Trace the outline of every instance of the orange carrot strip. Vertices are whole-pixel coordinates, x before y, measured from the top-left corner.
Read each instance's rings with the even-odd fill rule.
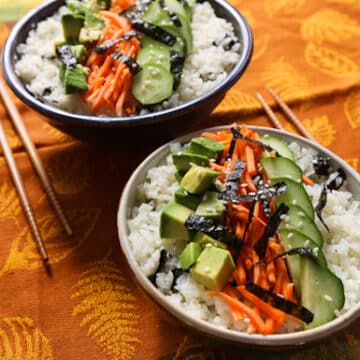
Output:
[[[257,171],[256,165],[255,156],[254,152],[251,146],[247,145],[245,147],[246,158],[247,164],[247,168],[248,172],[251,177],[255,175]]]
[[[218,296],[223,298],[228,304],[231,308],[234,308],[241,312],[245,313],[256,327],[257,329],[260,333],[264,333],[265,327],[264,321],[263,320],[259,314],[250,307],[244,303],[239,300],[235,300],[230,296],[222,292],[216,291],[211,291],[207,292],[208,297],[209,296]]]
[[[311,186],[315,185],[314,184],[314,183],[310,178],[305,175],[304,174],[302,178],[304,183],[305,184]]]

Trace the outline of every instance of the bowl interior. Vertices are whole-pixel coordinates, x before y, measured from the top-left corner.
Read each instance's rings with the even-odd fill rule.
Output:
[[[196,132],[177,139],[159,148],[142,162],[132,175],[123,191],[118,210],[118,229],[120,244],[131,268],[137,280],[145,291],[162,307],[189,327],[208,336],[236,344],[261,346],[267,349],[277,349],[300,345],[320,340],[344,328],[360,315],[360,304],[343,314],[335,320],[314,329],[287,334],[269,335],[265,336],[259,335],[249,335],[231,330],[220,328],[203,321],[194,318],[169,302],[152,284],[141,271],[132,253],[128,240],[128,230],[127,221],[130,217],[130,211],[136,203],[136,187],[144,182],[147,171],[151,168],[160,164],[170,152],[171,143],[178,142],[188,142],[193,136],[198,136],[200,132]],[[305,147],[311,147],[319,153],[330,157],[333,165],[341,168],[345,171],[349,190],[353,193],[355,199],[360,200],[360,175],[340,158],[321,146],[313,143],[306,139],[279,130],[260,127],[249,127],[261,134],[266,134],[277,136],[289,142],[296,142]],[[215,127],[205,131],[214,131],[229,127]]]
[[[75,114],[56,108],[37,99],[28,91],[21,80],[17,76],[14,70],[14,66],[17,56],[17,46],[25,41],[29,31],[35,27],[35,24],[56,12],[57,9],[64,4],[65,0],[53,0],[49,2],[41,5],[30,12],[17,23],[12,30],[5,44],[3,51],[3,67],[5,77],[9,85],[18,97],[31,107],[54,121],[55,125],[62,124],[87,127],[91,126],[96,127],[117,127],[126,128],[143,125],[148,125],[165,121],[172,122],[179,118],[185,119],[186,115],[203,112],[207,115],[211,111],[222,98],[224,94],[240,77],[245,70],[250,60],[253,46],[252,35],[251,31],[245,19],[241,16],[237,10],[224,0],[208,0],[214,8],[217,15],[223,17],[232,23],[235,32],[242,43],[242,49],[239,61],[229,74],[225,80],[208,93],[185,104],[180,105],[171,109],[167,109],[153,113],[125,117],[95,116]]]

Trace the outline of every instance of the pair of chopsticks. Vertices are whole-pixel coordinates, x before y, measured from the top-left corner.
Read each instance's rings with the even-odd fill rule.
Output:
[[[34,168],[38,175],[40,181],[62,225],[69,236],[72,234],[72,230],[64,214],[50,180],[39,157],[35,147],[27,132],[26,128],[16,107],[12,100],[4,82],[0,74],[0,95],[15,128],[22,141]],[[4,129],[0,121],[0,143],[14,183],[17,191],[26,217],[29,223],[31,231],[42,260],[47,263],[49,258],[45,247],[31,206],[13,155],[5,134]]]
[[[303,126],[301,122],[284,101],[277,94],[273,89],[269,88],[268,87],[267,91],[271,94],[275,101],[288,119],[290,123],[294,126],[301,135],[315,142],[318,142],[311,133]],[[266,102],[260,93],[257,92],[256,95],[264,110],[269,118],[269,119],[273,126],[279,129],[284,130],[284,129],[279,120],[271,108]]]

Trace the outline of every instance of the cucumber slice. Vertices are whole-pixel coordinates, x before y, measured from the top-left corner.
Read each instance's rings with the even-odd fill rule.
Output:
[[[133,84],[132,88],[132,92],[134,96],[138,101],[144,105],[151,105],[159,103],[171,96],[173,88],[173,82],[174,82],[172,74],[160,65],[150,63],[143,66],[141,71],[135,75]]]
[[[174,45],[170,46],[167,45],[147,35],[144,35],[141,40],[141,47],[160,47],[176,51],[180,53],[185,53],[185,43],[180,34],[178,30],[173,26],[163,26],[162,28],[172,34],[176,36],[176,41]]]
[[[154,46],[150,47],[145,47],[141,49],[137,56],[136,60],[138,64],[142,66],[149,63],[153,63],[159,65],[160,65],[166,69],[166,70],[170,71],[170,52],[167,48],[163,47],[159,47]]]
[[[280,224],[280,228],[293,229],[298,231],[302,233],[306,236],[311,239],[321,248],[323,243],[323,239],[322,235],[317,226],[309,217],[300,206],[287,204],[289,209],[287,214],[287,218]]]
[[[303,234],[295,230],[283,229],[279,229],[278,232],[280,239],[280,241],[286,251],[294,248],[301,247],[308,247],[312,249],[318,249],[317,252],[319,263],[322,267],[327,267],[326,259],[321,249],[313,240],[307,237]],[[291,277],[293,282],[294,282],[296,291],[299,297],[301,286],[301,260],[306,256],[296,255],[287,256],[287,261]]]
[[[294,153],[293,153],[285,142],[278,138],[270,136],[271,135],[265,135],[260,138],[261,142],[267,145],[268,145],[276,151],[283,157],[288,158],[293,161],[295,161]]]
[[[165,0],[165,3],[168,9],[173,12],[179,15],[185,16],[188,20],[189,21],[191,21],[191,15],[189,18],[188,15],[189,14],[186,9],[188,8],[190,9],[189,5],[185,4],[186,5],[181,4],[178,0]]]
[[[165,10],[161,7],[158,1],[155,0],[150,3],[145,11],[142,16],[142,19],[150,23],[160,26],[173,24],[169,16]]]
[[[286,192],[280,195],[275,198],[276,204],[279,205],[283,203],[287,205],[297,205],[301,207],[310,218],[312,220],[314,220],[314,209],[309,196],[302,184],[297,183],[291,179],[281,178],[275,178],[270,180],[272,184],[279,182],[285,182],[288,188]]]
[[[305,325],[305,328],[308,329],[316,327],[326,323],[332,320],[336,317],[335,310],[341,310],[345,302],[343,282],[327,268],[318,264],[311,259],[306,257],[302,257],[300,269],[301,273],[301,305],[310,310],[314,315],[313,321],[309,324]]]
[[[186,52],[187,54],[191,53],[191,52],[193,48],[193,39],[191,26],[189,21],[187,17],[183,15],[179,14],[178,15],[179,19],[182,25],[179,29],[182,36],[185,42],[186,46]]]
[[[302,183],[302,178],[303,174],[301,168],[293,161],[288,158],[280,157],[273,158],[271,157],[264,157],[260,161],[270,179],[282,177],[284,178],[288,178],[298,183]]]

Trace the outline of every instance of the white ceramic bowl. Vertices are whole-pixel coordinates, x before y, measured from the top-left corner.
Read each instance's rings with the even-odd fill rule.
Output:
[[[267,349],[287,348],[319,341],[343,329],[360,316],[360,304],[348,311],[329,323],[310,330],[295,332],[287,334],[262,335],[254,334],[248,334],[221,328],[204,321],[194,318],[180,308],[169,302],[166,298],[148,279],[141,271],[133,255],[128,239],[128,228],[127,223],[131,210],[136,204],[136,190],[139,184],[143,183],[148,170],[162,162],[170,152],[171,143],[178,142],[184,143],[204,131],[216,131],[227,127],[222,126],[195,132],[176,139],[160,147],[145,159],[134,172],[128,181],[123,191],[120,201],[117,219],[120,244],[135,278],[148,295],[163,308],[184,324],[194,330],[210,337],[236,344],[249,346],[254,345]],[[275,129],[248,126],[259,133],[273,135],[289,142],[296,142],[303,146],[313,148],[320,154],[330,157],[333,165],[341,168],[346,172],[348,189],[354,194],[355,199],[360,200],[360,175],[344,161],[333,153],[321,146],[299,136]]]

